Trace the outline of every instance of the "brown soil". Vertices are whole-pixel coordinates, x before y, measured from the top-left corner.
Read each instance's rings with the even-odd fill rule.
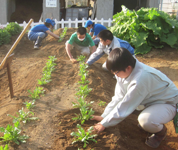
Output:
[[[26,124],[21,124],[23,134],[30,136],[30,137],[25,144],[18,145],[11,143],[10,150],[77,150],[78,148],[82,149],[83,144],[81,143],[71,144],[73,139],[70,133],[77,130],[76,124],[80,121],[73,121],[72,119],[79,110],[72,108],[72,102],[76,102],[75,95],[78,81],[81,79],[78,74],[79,68],[79,64],[72,64],[67,57],[65,50],[65,42],[75,30],[74,28],[68,29],[67,34],[63,42],[58,43],[56,39],[48,36],[40,50],[33,50],[33,43],[27,39],[26,34],[23,38],[14,51],[15,55],[12,61],[11,66],[12,78],[15,98],[11,99],[8,84],[7,72],[6,69],[0,70],[0,127],[5,127],[9,124],[12,124],[12,118],[6,115],[10,114],[17,117],[16,113],[23,107],[26,111],[24,102],[32,100],[28,96],[29,94],[27,90],[33,91],[37,85],[37,80],[42,77],[42,70],[49,56],[56,56],[57,60],[57,64],[55,72],[52,73],[52,81],[43,87],[46,91],[46,94],[36,101],[36,107],[32,110],[39,119],[38,121],[32,121]],[[91,142],[88,145],[86,149],[91,150],[152,150],[144,144],[147,134],[139,130],[137,126],[137,117],[140,112],[136,111],[119,124],[113,127],[108,128],[96,137],[97,143]],[[104,109],[105,108],[98,105],[100,100],[109,103],[113,95],[116,81],[111,73],[103,71],[101,68],[102,63],[106,60],[106,56],[105,56],[93,64],[89,69],[88,81],[90,81],[89,86],[92,90],[86,100],[89,101],[95,101],[92,107],[97,115],[101,115]],[[137,56],[138,60],[150,66],[157,68],[167,75],[176,85],[178,88],[178,51],[170,48],[163,48],[165,49],[157,50],[153,49],[150,53]],[[166,124],[168,131],[167,138],[163,141],[158,149],[161,150],[177,150],[178,148],[177,138],[178,136],[175,132],[172,121]],[[0,46],[0,61],[1,62],[17,37],[13,37],[11,44]],[[95,124],[97,122],[89,120],[85,122],[83,126],[86,129]],[[57,34],[61,33],[62,29],[54,31]],[[77,54],[73,51],[73,54],[76,58]],[[0,137],[4,134],[0,133]]]

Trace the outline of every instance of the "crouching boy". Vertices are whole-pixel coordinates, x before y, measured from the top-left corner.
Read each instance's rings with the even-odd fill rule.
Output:
[[[107,127],[116,125],[126,118],[128,116],[140,105],[144,106],[143,111],[139,114],[138,119],[139,125],[137,126],[152,134],[150,137],[146,138],[145,144],[153,148],[157,148],[165,137],[166,137],[167,131],[165,124],[173,119],[176,114],[176,105],[178,102],[178,89],[170,79],[163,73],[136,60],[128,50],[124,48],[117,48],[112,50],[107,59],[106,64],[107,69],[112,72],[115,76],[117,81],[115,89],[115,94],[112,98],[112,100],[106,107],[102,115],[100,116],[94,116],[93,120],[99,121],[99,123],[94,127],[96,131],[101,132]]]

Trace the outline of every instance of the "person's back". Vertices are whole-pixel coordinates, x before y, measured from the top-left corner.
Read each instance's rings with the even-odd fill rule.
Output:
[[[97,37],[100,32],[107,29],[106,27],[100,24],[94,24],[93,28],[89,31],[94,33],[92,34]]]

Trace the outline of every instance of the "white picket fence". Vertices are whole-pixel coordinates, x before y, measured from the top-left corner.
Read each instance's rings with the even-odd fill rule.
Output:
[[[82,23],[82,26],[84,26],[86,21],[88,21],[83,18],[82,20],[78,20],[77,18],[74,20],[69,19],[68,21],[67,21],[63,19],[61,21],[57,21],[55,18],[55,22],[56,24],[54,28],[54,29],[58,29],[59,27],[59,25],[61,25],[60,27],[62,28],[66,27],[71,28],[71,27],[78,28],[78,23]],[[95,23],[99,23],[106,26],[111,27],[112,24],[112,20],[109,18],[108,20],[104,20],[103,17],[101,20],[97,20],[97,18],[96,18],[93,20],[89,19]],[[31,27],[32,27],[39,24],[43,24],[44,22],[43,23],[40,19],[39,22],[32,22]],[[18,24],[22,27],[25,28],[28,23],[24,21],[22,24]],[[2,25],[0,23],[0,25],[2,28],[6,27],[9,23]]]

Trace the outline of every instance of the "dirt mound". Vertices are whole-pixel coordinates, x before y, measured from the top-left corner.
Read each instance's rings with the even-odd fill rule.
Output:
[[[38,87],[37,80],[42,77],[42,70],[49,56],[56,56],[57,60],[57,64],[55,72],[52,73],[52,81],[43,87],[46,91],[45,95],[36,101],[36,107],[32,110],[39,119],[38,121],[33,121],[21,126],[24,134],[30,136],[26,144],[17,145],[11,144],[10,150],[72,150],[82,149],[83,144],[77,143],[73,145],[71,144],[73,139],[70,135],[71,132],[76,131],[76,124],[81,122],[73,121],[72,119],[78,111],[78,110],[72,108],[72,102],[76,102],[75,96],[77,84],[80,79],[78,74],[79,66],[78,64],[71,64],[65,51],[65,43],[76,29],[72,28],[67,30],[67,34],[62,42],[58,43],[57,40],[49,36],[43,42],[43,47],[39,50],[33,50],[33,43],[27,39],[27,35],[25,35],[14,51],[15,55],[11,65],[12,78],[15,98],[11,99],[9,91],[7,73],[6,69],[0,70],[0,127],[6,127],[8,123],[12,125],[12,118],[7,116],[8,113],[16,117],[16,112],[23,107],[25,107],[24,102],[31,100],[28,96],[27,89],[33,91],[37,85]],[[140,112],[136,111],[119,124],[112,128],[108,128],[102,133],[96,137],[97,143],[91,142],[87,147],[88,150],[94,149],[95,150],[115,150],[119,149],[124,150],[152,150],[144,144],[147,134],[139,130],[137,126],[137,117]],[[90,81],[89,86],[92,90],[87,98],[87,101],[95,101],[92,107],[97,115],[101,115],[104,109],[105,108],[98,105],[100,100],[109,103],[113,95],[116,81],[111,73],[103,71],[101,67],[107,57],[105,56],[89,67],[89,73],[88,80]],[[153,50],[148,54],[136,57],[142,62],[158,69],[165,73],[176,85],[178,88],[178,51],[170,48],[166,48],[159,50]],[[174,131],[173,122],[166,123],[168,130],[168,134],[166,139],[157,150],[178,150],[177,136]],[[4,57],[17,37],[13,37],[12,44],[0,46],[0,61],[2,61]],[[82,126],[86,129],[90,126],[94,125],[97,122],[89,120]],[[57,29],[54,34],[60,34],[63,29]],[[75,58],[78,54],[73,50],[72,53]]]

